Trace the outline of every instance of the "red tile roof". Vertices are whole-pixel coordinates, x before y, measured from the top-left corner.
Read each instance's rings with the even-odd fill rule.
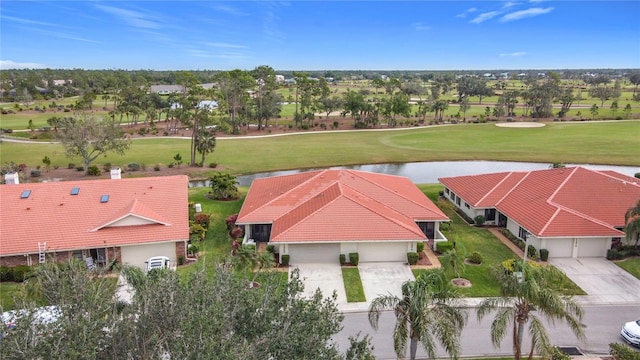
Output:
[[[415,221],[449,221],[448,217],[423,194],[408,178],[350,170],[320,170],[288,175],[256,179],[251,186],[237,220],[236,224],[273,224],[270,242],[355,241],[381,240],[392,241],[417,240],[426,238]]]
[[[111,180],[92,180],[0,185],[0,198],[2,202],[0,209],[0,256],[15,255],[38,252],[38,242],[47,242],[47,251],[56,251],[188,240],[189,235],[188,212],[188,178],[184,176],[166,176]],[[21,193],[25,190],[31,190],[29,197],[21,200]],[[76,187],[80,189],[78,195],[71,195],[71,190]],[[101,203],[102,195],[110,195],[107,202]],[[145,225],[130,226],[132,222]]]
[[[439,178],[440,182],[473,207],[482,208],[495,208],[518,223],[528,231],[539,237],[594,236],[622,236],[622,232],[616,229],[624,226],[624,213],[640,200],[640,179],[635,178],[612,171],[601,171],[591,170],[581,167],[571,167],[521,172],[507,172],[479,175]]]

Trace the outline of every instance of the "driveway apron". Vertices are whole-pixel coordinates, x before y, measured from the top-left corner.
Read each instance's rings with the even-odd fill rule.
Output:
[[[640,280],[631,275],[610,261],[603,258],[582,258],[578,259],[568,258],[553,258],[549,260],[552,265],[560,269],[575,283],[589,295],[576,297],[586,303],[595,304],[640,304]]]
[[[341,267],[339,264],[323,263],[309,263],[307,264],[298,264],[290,268],[289,276],[291,276],[291,272],[294,268],[298,268],[300,279],[304,285],[304,290],[303,295],[309,297],[313,296],[315,290],[319,288],[325,298],[331,296],[335,290],[337,294],[337,298],[336,302],[338,306],[347,303]]]
[[[382,263],[377,262],[375,263],[360,263],[358,267],[366,299],[367,304],[380,295],[387,295],[391,294],[400,297],[402,296],[401,287],[404,282],[410,280],[415,280],[411,269],[408,265],[401,263],[388,262]]]

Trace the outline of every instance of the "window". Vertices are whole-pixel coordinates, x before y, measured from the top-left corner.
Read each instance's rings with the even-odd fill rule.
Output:
[[[445,188],[445,193],[448,194],[450,193],[450,190],[447,188]]]
[[[484,216],[486,221],[495,221],[496,215],[496,210],[492,208],[493,209],[485,209],[485,213]]]
[[[453,200],[455,200],[456,196],[454,192],[451,192],[450,194],[450,198]]]
[[[102,195],[100,199],[100,202],[103,203],[107,203],[109,200],[109,195]]]
[[[465,204],[464,202],[465,207],[469,209],[470,207],[470,205],[469,204],[465,202]]]
[[[519,235],[520,239],[524,240],[525,242],[527,239],[527,237],[530,233],[521,227],[519,229]]]
[[[72,195],[78,195],[80,190],[80,188],[79,187],[76,187],[72,188],[72,189],[70,193]]]
[[[25,190],[21,193],[21,194],[20,198],[23,199],[29,198],[30,194],[31,194],[31,190],[27,190],[29,189]]]
[[[461,202],[461,198],[458,196],[456,199],[456,205],[460,206]]]

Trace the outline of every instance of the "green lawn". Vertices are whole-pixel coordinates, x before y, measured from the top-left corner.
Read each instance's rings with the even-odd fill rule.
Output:
[[[5,311],[13,309],[15,305],[14,302],[13,296],[21,289],[22,285],[21,283],[7,282],[0,282],[0,310]]]
[[[349,302],[362,302],[366,301],[366,299],[360,277],[359,270],[355,267],[342,267],[342,272],[344,284],[347,300]]]
[[[491,124],[465,124],[450,126],[411,128],[396,131],[308,132],[299,135],[229,140],[219,138],[214,152],[206,160],[216,162],[227,171],[233,174],[244,174],[275,170],[360,164],[456,160],[483,160],[604,164],[640,166],[640,144],[637,140],[640,133],[640,121],[610,121],[600,123],[588,122],[548,123],[543,128],[501,128]],[[130,149],[123,157],[112,153],[95,161],[98,166],[108,162],[114,165],[124,165],[133,162],[148,165],[172,163],[176,153],[180,153],[184,159],[188,158],[190,142],[184,139],[171,139],[161,136],[134,140]],[[66,158],[62,147],[57,144],[33,144],[4,142],[0,142],[0,154],[3,162],[23,163],[30,167],[41,165],[44,156],[49,156],[53,165],[64,166],[70,162],[81,163],[80,158],[72,159]]]
[[[637,278],[640,279],[640,257],[637,257],[633,258],[629,258],[621,261],[617,261],[615,262],[618,266],[622,268]]]

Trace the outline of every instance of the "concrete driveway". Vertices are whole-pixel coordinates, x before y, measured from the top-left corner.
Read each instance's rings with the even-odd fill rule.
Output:
[[[409,266],[402,263],[360,263],[358,267],[366,299],[366,302],[351,303],[347,302],[341,268],[339,264],[315,263],[292,265],[290,272],[294,268],[298,268],[300,272],[300,278],[305,285],[304,296],[311,296],[318,287],[322,292],[324,297],[330,296],[334,290],[338,293],[336,303],[339,309],[346,312],[361,311],[367,311],[371,300],[380,295],[392,294],[400,297],[402,283],[408,280],[416,280]]]
[[[578,259],[566,258],[553,258],[548,261],[553,265],[561,270],[575,283],[589,295],[576,297],[583,302],[590,304],[640,304],[640,280],[631,275],[610,261],[603,258],[582,258]]]
[[[301,264],[290,266],[289,277],[291,277],[291,271],[296,268],[299,269],[299,274],[304,286],[304,290],[303,295],[309,297],[313,295],[316,289],[320,289],[324,297],[330,297],[335,290],[337,293],[337,305],[346,304],[347,302],[341,267],[339,264],[325,263],[311,263],[307,264]]]

